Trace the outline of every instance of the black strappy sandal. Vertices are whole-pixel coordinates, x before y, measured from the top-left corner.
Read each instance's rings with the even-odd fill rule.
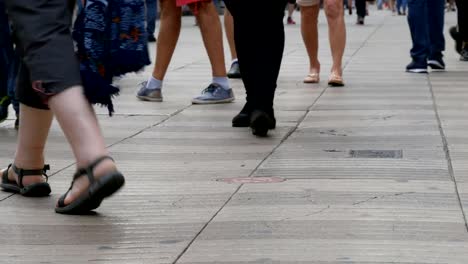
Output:
[[[61,196],[55,209],[56,213],[64,214],[77,215],[89,214],[89,212],[99,207],[102,201],[116,192],[124,185],[125,181],[124,177],[120,172],[116,171],[111,172],[97,179],[94,178],[93,170],[98,164],[107,159],[113,160],[110,156],[105,156],[98,159],[86,168],[79,169],[76,173],[69,189],[65,194]],[[71,203],[66,206],[64,202],[68,192],[72,189],[74,181],[78,178],[85,175],[87,176],[90,184],[87,191]]]
[[[43,169],[29,170],[18,168],[13,164],[10,164],[7,169],[3,172],[2,179],[0,186],[3,190],[9,192],[18,193],[24,196],[31,197],[40,197],[47,196],[51,193],[51,189],[48,183],[48,176],[46,172],[51,169],[49,165],[45,165]],[[46,182],[36,183],[26,186],[23,185],[23,177],[30,176],[34,175],[41,175],[45,176]],[[11,167],[18,176],[18,183],[15,181],[10,181],[8,178],[8,173]]]

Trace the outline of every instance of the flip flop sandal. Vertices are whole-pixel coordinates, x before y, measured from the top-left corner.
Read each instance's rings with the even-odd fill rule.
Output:
[[[342,77],[335,74],[331,74],[330,79],[329,77],[328,85],[331,86],[336,87],[340,87],[344,86],[344,82]]]
[[[320,82],[320,78],[318,73],[310,73],[312,74],[308,74],[304,79],[303,82],[306,83],[318,83]]]
[[[29,197],[40,197],[47,196],[51,193],[51,189],[48,183],[48,176],[46,172],[51,169],[49,165],[45,165],[43,169],[30,170],[26,170],[19,168],[17,168],[14,164],[10,164],[7,169],[3,172],[2,179],[0,186],[3,190],[9,192],[18,193],[24,196]],[[31,184],[27,186],[22,185],[23,177],[35,175],[41,175],[45,176],[46,181],[44,182]],[[15,181],[10,181],[8,178],[8,173],[11,167],[18,176],[18,183]]]
[[[65,194],[61,196],[55,209],[55,213],[74,215],[81,215],[88,214],[93,210],[99,207],[104,199],[112,195],[124,185],[125,181],[124,177],[120,172],[116,171],[110,172],[103,176],[95,179],[93,171],[95,167],[103,161],[107,159],[113,160],[110,156],[105,156],[98,159],[86,168],[79,169],[74,176],[73,180],[69,189]],[[68,205],[65,205],[65,199],[67,195],[72,188],[75,180],[86,175],[90,183],[87,191]]]

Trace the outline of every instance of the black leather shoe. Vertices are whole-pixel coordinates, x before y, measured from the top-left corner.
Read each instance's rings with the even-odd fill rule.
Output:
[[[253,135],[255,135],[261,137],[266,137],[269,129],[275,125],[274,122],[274,118],[270,116],[267,112],[260,110],[254,110],[251,115],[251,119],[250,126],[252,130]]]
[[[148,38],[148,42],[156,42],[157,39],[152,35],[149,35]]]
[[[241,78],[241,74],[238,62],[234,62],[231,66],[231,67],[228,73],[227,74],[228,78],[237,79]]]
[[[241,112],[234,117],[232,121],[232,127],[249,127],[250,123],[250,113],[241,111]]]
[[[462,49],[463,42],[456,26],[452,26],[449,31],[452,38],[454,39],[455,43],[455,50],[459,53],[461,53]]]
[[[248,127],[250,126],[251,118],[251,113],[243,109],[240,113],[235,116],[232,121],[232,127]],[[270,128],[268,129],[275,129],[276,127],[276,120],[274,116],[274,114],[272,117],[273,121]]]

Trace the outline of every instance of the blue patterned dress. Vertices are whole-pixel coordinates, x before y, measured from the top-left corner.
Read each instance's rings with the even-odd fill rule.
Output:
[[[145,21],[145,7],[144,0],[87,0],[84,6],[81,6],[80,11],[74,26],[73,37],[77,44],[78,55],[81,65],[81,74],[86,96],[91,103],[107,106],[111,116],[114,111],[112,97],[119,93],[119,88],[112,84],[113,78],[127,73],[140,71],[145,66],[150,64],[147,46],[147,37]]]

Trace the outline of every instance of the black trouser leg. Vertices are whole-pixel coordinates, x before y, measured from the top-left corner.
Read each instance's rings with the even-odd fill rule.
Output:
[[[459,32],[461,37],[463,41],[468,42],[468,1],[466,0],[457,0],[456,3],[457,3],[458,17],[458,22]]]
[[[231,12],[234,18],[234,25],[236,49],[238,54],[239,65],[242,73],[242,77],[247,94],[247,102],[252,109],[258,109],[270,112],[273,107],[273,102],[284,49],[284,27],[283,23],[284,9],[288,0],[270,0],[267,6],[264,1],[255,1],[225,0],[226,5]],[[261,10],[260,14],[257,10]]]
[[[357,16],[363,18],[366,16],[366,0],[357,0],[355,1]]]

